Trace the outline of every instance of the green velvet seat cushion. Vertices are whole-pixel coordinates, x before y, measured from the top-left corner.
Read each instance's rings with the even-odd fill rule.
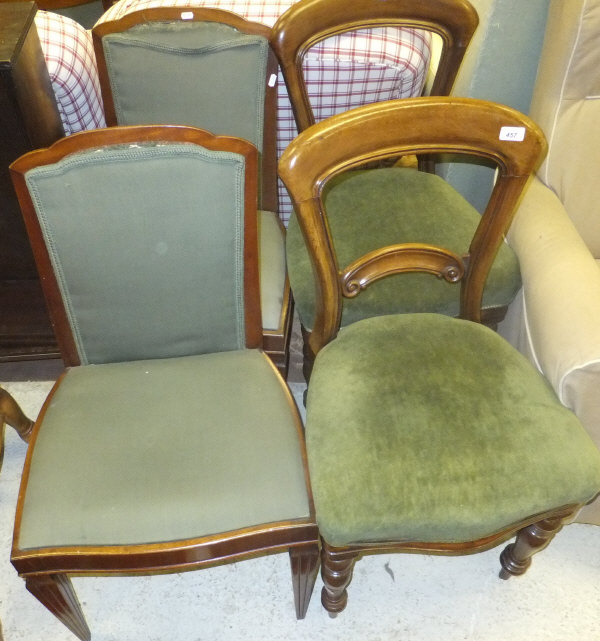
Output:
[[[480,215],[463,197],[439,177],[407,168],[395,167],[348,172],[332,180],[326,188],[324,201],[340,269],[367,252],[395,243],[418,242],[445,247],[461,255],[467,252]],[[344,300],[342,327],[370,316],[410,312],[440,312],[455,317],[458,313],[458,286],[427,274],[405,274],[386,278],[372,284],[356,298]],[[312,329],[315,311],[314,282],[309,258],[296,217],[292,215],[287,232],[287,255],[289,279],[301,321],[308,330]],[[518,261],[513,251],[504,243],[499,251],[487,282],[483,302],[483,308],[507,305],[514,297],[521,284]]]
[[[276,213],[268,211],[258,211],[259,237],[260,287],[262,319],[263,329],[268,330],[276,330],[280,327],[286,278],[285,237],[284,231]]]
[[[309,511],[299,439],[290,409],[292,402],[268,358],[262,352],[247,350],[182,358],[77,367],[69,370],[51,401],[35,444],[20,533],[16,544],[23,549],[51,546],[108,545],[146,543],[192,538],[282,520],[308,517]]]
[[[365,541],[404,541],[449,542],[477,540],[545,510],[590,500],[600,489],[600,454],[572,412],[561,405],[547,383],[520,354],[494,332],[478,324],[434,314],[406,314],[369,318],[347,327],[317,355],[307,398],[306,438],[311,479],[319,528],[326,541],[336,546]]]

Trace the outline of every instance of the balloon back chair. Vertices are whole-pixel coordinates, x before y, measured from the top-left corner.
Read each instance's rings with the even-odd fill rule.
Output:
[[[545,379],[499,335],[481,323],[481,302],[486,278],[524,186],[546,149],[542,132],[530,119],[507,107],[475,100],[438,97],[400,100],[358,108],[333,117],[306,130],[288,148],[280,160],[280,173],[292,197],[313,267],[317,309],[309,346],[316,355],[307,401],[306,434],[309,468],[322,544],[323,605],[334,615],[345,608],[354,562],[363,554],[392,551],[463,554],[491,548],[516,534],[516,541],[501,552],[502,579],[525,572],[535,551],[543,548],[564,523],[600,490],[600,454],[572,412],[561,405]],[[362,164],[407,153],[420,154],[447,152],[481,155],[498,166],[498,176],[491,198],[466,252],[458,254],[450,246],[408,242],[392,244],[367,253],[350,265],[341,262],[331,237],[324,200],[329,181]],[[340,329],[344,301],[364,294],[378,279],[403,279],[413,270],[435,281],[446,281],[459,300],[460,318],[430,313],[398,314],[366,318]],[[424,209],[418,213],[426,220],[431,212]]]
[[[187,127],[143,126],[110,128],[76,134],[14,161],[11,170],[66,368],[53,388],[36,422],[27,455],[18,503],[11,560],[32,593],[82,640],[91,637],[69,577],[73,575],[176,572],[244,558],[261,553],[289,550],[298,618],[304,617],[318,562],[318,539],[307,472],[301,422],[287,386],[269,358],[262,352],[256,219],[257,151],[249,142]]]
[[[287,371],[293,307],[285,265],[285,230],[278,216],[276,162],[277,61],[269,46],[269,28],[226,11],[208,8],[157,7],[134,12],[119,19],[98,24],[92,31],[107,125],[180,124],[198,127],[220,135],[228,135],[250,140],[260,152],[259,181],[260,273],[264,348],[285,376]]]
[[[331,235],[340,261],[348,264],[360,256],[382,245],[398,242],[416,241],[436,243],[440,236],[459,246],[468,242],[480,217],[479,213],[449,185],[431,174],[434,169],[433,156],[420,158],[421,173],[417,174],[403,166],[393,166],[361,168],[330,184],[328,193],[324,196]],[[304,0],[292,6],[273,27],[272,46],[277,54],[300,132],[315,123],[315,119],[306,89],[302,61],[310,47],[330,36],[358,29],[398,26],[428,30],[441,38],[442,49],[430,92],[434,95],[449,95],[465,52],[478,24],[477,12],[467,0],[440,0],[418,3],[407,0],[358,0],[349,4],[343,0]],[[403,312],[442,312],[455,317],[459,311],[455,295],[443,281],[430,282],[420,274],[413,274],[400,282],[386,279],[375,284],[361,297],[343,300],[342,327],[365,317]],[[316,304],[313,287],[310,262],[295,215],[289,221],[287,236],[287,261],[289,277],[305,340],[305,376],[309,378],[313,355],[307,347],[308,337],[314,326]],[[508,246],[503,246],[491,271],[484,297],[484,322],[493,327],[503,317],[521,282],[516,256]],[[430,212],[427,224],[421,213],[425,208]],[[388,209],[396,210],[397,216],[387,216]]]

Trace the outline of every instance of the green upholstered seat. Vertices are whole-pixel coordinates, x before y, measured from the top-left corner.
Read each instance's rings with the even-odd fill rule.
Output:
[[[386,168],[347,172],[332,180],[325,188],[324,203],[340,268],[344,268],[357,258],[372,250],[396,243],[417,242],[446,247],[459,255],[466,254],[480,215],[463,197],[438,176],[403,167]],[[437,312],[456,317],[459,310],[458,284],[453,284],[426,274],[407,274],[400,278],[386,278],[372,284],[357,297],[343,300],[342,327],[370,316],[410,312]],[[308,255],[295,214],[288,225],[286,247],[289,279],[300,318],[305,329],[312,330],[315,311],[314,281]],[[507,305],[514,297],[521,284],[518,261],[513,251],[504,243],[498,253],[487,282],[483,299],[483,309]]]
[[[451,542],[476,540],[504,529],[507,525],[562,505],[589,501],[600,489],[600,453],[574,415],[559,403],[548,384],[526,360],[490,329],[474,323],[431,314],[409,314],[366,319],[346,328],[317,355],[308,394],[306,432],[309,465],[320,534],[330,545],[339,546],[357,542],[398,541]]]
[[[302,460],[289,401],[269,359],[259,351],[245,350],[178,358],[83,366],[68,370],[47,411],[35,447],[18,541],[21,549],[54,546],[121,545],[169,541],[220,533],[266,523],[308,517],[309,511]]]

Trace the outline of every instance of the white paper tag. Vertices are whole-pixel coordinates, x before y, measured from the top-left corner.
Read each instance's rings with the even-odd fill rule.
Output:
[[[500,131],[499,139],[501,140],[519,142],[524,140],[525,134],[525,127],[521,127],[503,126]]]
[[[194,13],[191,11],[186,11],[181,13],[181,19],[184,20],[192,20],[194,16]]]
[[[276,85],[277,79],[277,75],[275,74],[271,74],[268,81],[268,85],[269,87],[273,87]]]

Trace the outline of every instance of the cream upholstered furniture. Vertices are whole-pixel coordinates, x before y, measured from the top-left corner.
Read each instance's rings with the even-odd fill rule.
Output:
[[[264,553],[290,551],[297,617],[305,615],[318,562],[318,537],[307,474],[301,421],[289,390],[271,360],[260,349],[262,341],[257,260],[257,151],[249,142],[185,127],[150,126],[101,129],[64,138],[49,148],[25,155],[10,165],[66,369],[52,390],[33,429],[19,496],[11,560],[31,592],[82,640],[91,637],[70,581],[70,575],[177,572]]]
[[[600,182],[597,177],[600,166],[600,0],[553,0],[550,6],[546,35],[531,107],[531,115],[546,133],[549,146],[547,157],[525,196],[507,237],[519,258],[524,287],[511,306],[499,332],[531,359],[550,382],[563,403],[575,412],[600,448],[600,252]],[[600,524],[600,502],[582,510],[578,520]]]
[[[191,125],[222,135],[236,136],[251,141],[259,150],[259,227],[260,277],[264,348],[285,376],[288,368],[293,305],[291,300],[285,262],[285,230],[278,216],[278,196],[276,166],[277,61],[269,46],[269,28],[259,23],[248,21],[231,12],[207,8],[170,7],[149,8],[129,13],[116,20],[101,22],[92,30],[107,126],[161,123]]]
[[[390,101],[352,110],[306,129],[282,155],[279,171],[293,198],[301,230],[309,248],[317,295],[316,319],[310,341],[315,360],[307,397],[306,436],[308,460],[322,545],[323,606],[331,613],[343,611],[355,561],[363,554],[395,551],[458,554],[490,548],[517,534],[516,541],[501,552],[502,578],[524,573],[531,562],[531,555],[545,546],[568,518],[600,491],[600,453],[572,412],[560,404],[547,382],[516,349],[481,322],[482,288],[522,190],[546,149],[542,133],[530,119],[507,107],[481,101],[437,97]],[[434,246],[412,243],[391,244],[362,256],[350,269],[339,263],[330,235],[323,199],[329,181],[366,163],[405,153],[436,153],[449,151],[487,158],[498,166],[498,179],[465,258],[455,254],[442,240]],[[451,277],[460,306],[460,319],[437,313],[393,314],[363,319],[340,329],[343,297],[359,296],[378,279],[404,279],[409,271],[422,271],[427,278]]]

